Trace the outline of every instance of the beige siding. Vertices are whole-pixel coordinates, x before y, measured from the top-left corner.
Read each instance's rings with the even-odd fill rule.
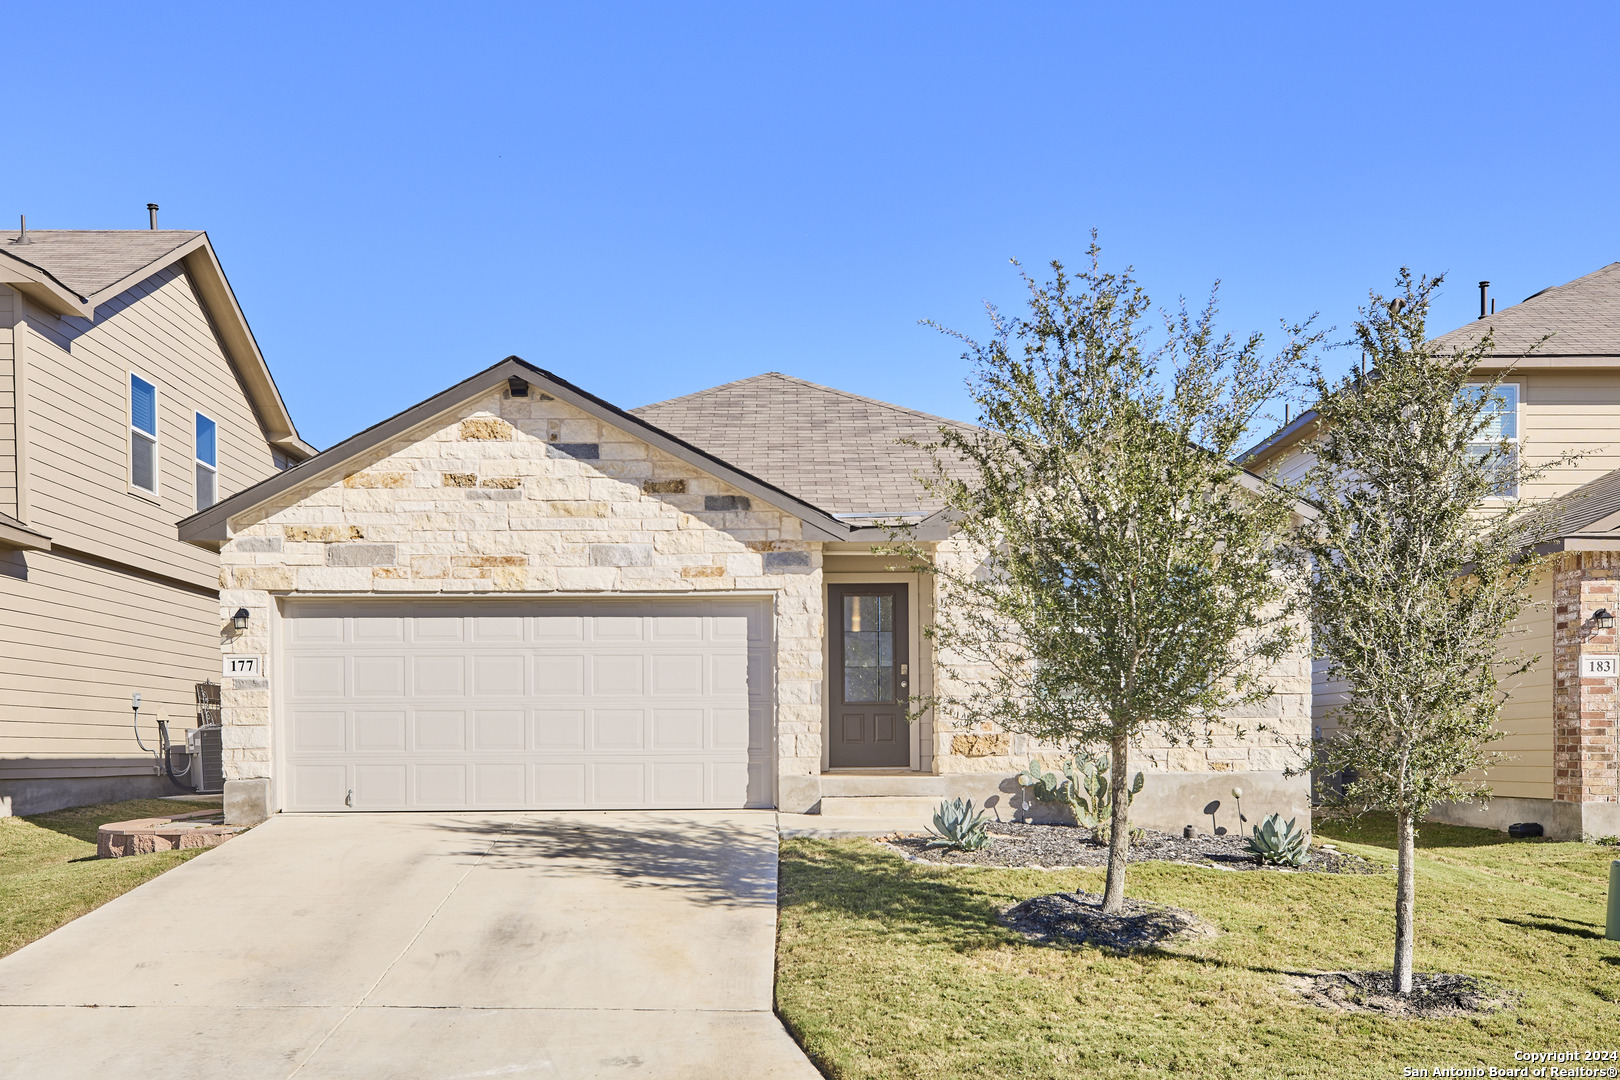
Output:
[[[212,553],[177,540],[175,522],[194,512],[194,412],[200,410],[219,424],[219,495],[237,491],[276,471],[271,450],[184,274],[171,268],[100,308],[94,325],[80,319],[54,319],[30,306],[29,382],[31,524],[64,545],[203,586],[217,588],[217,559]],[[158,387],[160,468],[157,500],[132,492],[128,482],[128,375],[131,369]]]
[[[130,693],[141,691],[149,746],[160,707],[179,728],[194,726],[194,683],[219,676],[218,600],[202,591],[218,589],[218,556],[178,540],[175,524],[195,511],[194,412],[201,411],[218,424],[219,496],[227,496],[277,471],[273,453],[189,281],[178,267],[155,275],[99,309],[95,321],[57,317],[15,297],[17,311],[0,322],[26,321],[29,525],[51,537],[58,552],[0,552],[0,779],[146,774],[151,769],[131,734]],[[128,377],[131,369],[156,385],[159,396],[159,493],[156,499],[133,493],[128,483]],[[73,550],[128,568],[120,570],[74,557]],[[192,590],[163,582],[164,578],[192,584]]]
[[[15,357],[13,345],[13,290],[0,285],[0,512],[14,517],[18,516],[17,496],[16,449],[16,398]]]
[[[218,682],[218,605],[215,599],[51,553],[0,551],[0,777],[102,775],[149,771],[132,735],[130,693],[143,693],[143,737],[154,746],[158,711],[179,728],[194,726],[194,684],[210,677]]]
[[[1544,464],[1569,450],[1584,455],[1578,462],[1558,467],[1540,483],[1525,486],[1521,494],[1534,498],[1561,495],[1620,466],[1620,371],[1534,372],[1512,378],[1522,386],[1520,411],[1522,452],[1528,465]]]
[[[1506,735],[1489,748],[1505,758],[1484,777],[1497,797],[1553,798],[1553,670],[1554,614],[1551,608],[1553,589],[1551,574],[1532,591],[1532,604],[1527,607],[1504,642],[1503,657],[1525,654],[1539,657],[1538,662],[1521,675],[1503,679],[1501,688],[1508,694],[1498,726]],[[1329,678],[1328,662],[1320,659],[1313,663],[1312,717],[1319,734],[1330,737],[1337,729],[1333,711],[1345,701],[1345,683]]]

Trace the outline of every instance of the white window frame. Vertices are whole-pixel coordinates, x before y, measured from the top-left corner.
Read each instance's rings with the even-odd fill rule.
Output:
[[[136,370],[129,369],[126,376],[126,484],[130,493],[142,498],[156,500],[161,496],[161,391],[156,380],[148,377]],[[136,378],[153,388],[153,432],[149,433],[136,427],[134,420],[134,382]],[[152,443],[152,477],[153,487],[149,489],[138,486],[134,479],[134,451],[137,438],[149,438]]]
[[[1498,388],[1512,387],[1514,391],[1514,401],[1513,410],[1514,420],[1512,436],[1488,439],[1476,439],[1470,442],[1470,446],[1484,446],[1493,445],[1504,439],[1512,444],[1513,448],[1515,473],[1513,480],[1513,494],[1488,496],[1486,501],[1492,503],[1506,503],[1516,501],[1519,497],[1519,481],[1517,469],[1522,459],[1523,406],[1524,390],[1522,379],[1505,379],[1497,383]],[[1480,387],[1482,391],[1491,384],[1483,382],[1474,382],[1467,385]]]
[[[213,483],[213,501],[204,506],[200,504],[200,492],[194,490],[194,505],[197,513],[219,502],[221,498],[218,463],[219,459],[220,424],[211,417],[198,410],[194,410],[193,433],[193,453],[194,457],[193,478],[194,489],[196,482],[196,469],[201,468],[207,469],[212,473]],[[205,420],[214,426],[214,463],[205,462],[197,456],[198,428],[198,420]]]

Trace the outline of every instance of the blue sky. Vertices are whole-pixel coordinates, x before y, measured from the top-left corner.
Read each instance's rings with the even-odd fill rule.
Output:
[[[304,437],[323,447],[513,352],[628,407],[773,369],[952,417],[972,419],[958,347],[918,320],[983,331],[983,301],[1018,302],[1010,259],[1078,261],[1095,226],[1111,264],[1132,263],[1159,302],[1202,297],[1219,277],[1228,328],[1265,330],[1315,311],[1344,332],[1370,287],[1387,287],[1399,265],[1451,275],[1433,322],[1444,331],[1474,317],[1481,277],[1504,305],[1620,258],[1614,62],[1620,7],[1476,4],[1200,4],[404,5],[33,5],[10,12],[5,61],[13,106],[0,216],[27,213],[32,228],[144,228],[146,201],[159,202],[163,227],[208,229]]]

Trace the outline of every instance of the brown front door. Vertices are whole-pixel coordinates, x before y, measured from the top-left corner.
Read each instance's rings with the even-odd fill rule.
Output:
[[[829,756],[831,768],[909,767],[909,727],[905,721],[909,691],[909,644],[906,619],[907,586],[903,584],[833,585],[829,587],[829,623],[832,628]]]

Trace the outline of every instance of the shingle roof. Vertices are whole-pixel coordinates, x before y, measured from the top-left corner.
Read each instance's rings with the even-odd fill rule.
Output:
[[[145,267],[155,263],[201,234],[195,231],[175,230],[31,230],[27,232],[27,244],[18,244],[18,231],[0,231],[0,252],[31,265],[44,272],[65,288],[85,299]]]
[[[1520,357],[1545,335],[1553,335],[1533,354],[1538,357],[1620,356],[1620,261],[1564,284],[1547,289],[1521,302],[1434,339],[1434,344],[1447,348],[1465,348],[1477,342],[1487,327],[1494,330],[1494,357]]]
[[[1556,536],[1567,537],[1582,534],[1601,521],[1620,511],[1620,470],[1615,470],[1598,477],[1557,500],[1564,506],[1556,527]]]
[[[925,493],[915,476],[932,472],[931,456],[922,448],[896,444],[904,436],[926,443],[938,440],[941,426],[973,431],[972,426],[772,372],[631,410],[633,414],[723,460],[832,513],[841,515],[930,513],[941,505]]]

